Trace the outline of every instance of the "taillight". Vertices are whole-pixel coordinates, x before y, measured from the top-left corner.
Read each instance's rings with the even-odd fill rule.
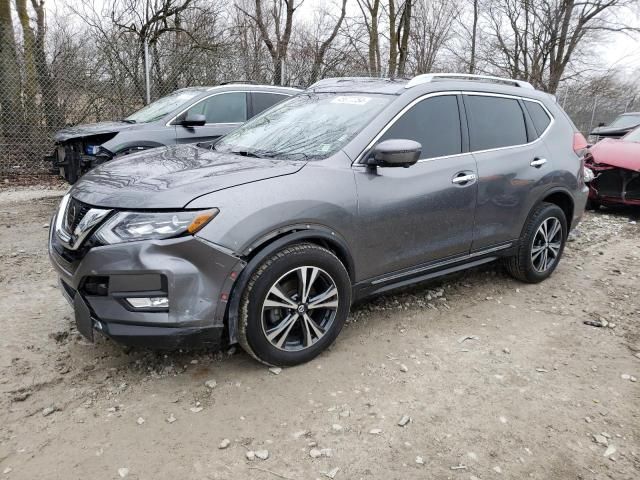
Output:
[[[584,137],[580,132],[575,132],[573,138],[573,150],[579,157],[583,158],[587,152],[588,143]]]

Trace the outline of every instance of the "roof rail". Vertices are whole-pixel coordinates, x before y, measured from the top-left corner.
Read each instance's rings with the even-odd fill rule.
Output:
[[[404,88],[410,88],[422,84],[431,82],[437,79],[450,79],[475,80],[482,81],[484,80],[499,83],[507,83],[521,88],[534,89],[534,88],[529,82],[501,77],[482,75],[453,73],[431,73],[427,74],[423,74],[413,77]]]

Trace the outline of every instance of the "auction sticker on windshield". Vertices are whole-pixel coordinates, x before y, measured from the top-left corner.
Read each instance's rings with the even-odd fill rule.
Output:
[[[371,100],[371,97],[355,96],[339,96],[331,100],[331,103],[342,104],[359,105],[363,105],[367,103]]]

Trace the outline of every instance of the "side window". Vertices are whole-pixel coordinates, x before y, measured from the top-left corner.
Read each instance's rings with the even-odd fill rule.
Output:
[[[262,92],[255,92],[251,93],[252,99],[252,115],[256,115],[276,104],[291,97],[285,95]]]
[[[548,114],[545,110],[539,103],[530,101],[524,101],[524,104],[534,124],[534,126],[537,132],[537,136],[540,136],[546,129],[551,121]]]
[[[517,99],[490,96],[466,95],[465,100],[469,121],[470,145],[472,151],[527,144],[527,135],[524,114]]]
[[[246,94],[242,92],[233,92],[229,93],[224,93],[212,96],[195,105],[188,110],[187,114],[204,114],[206,118],[206,123],[241,123],[247,121],[247,109]]]
[[[428,98],[418,103],[402,115],[383,135],[379,141],[391,139],[407,139],[419,142],[422,146],[421,159],[425,159],[462,153],[461,128],[457,97],[453,95],[443,95]]]

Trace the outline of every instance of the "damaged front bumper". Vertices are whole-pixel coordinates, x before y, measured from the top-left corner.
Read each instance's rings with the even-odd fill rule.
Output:
[[[96,166],[112,159],[115,155],[105,148],[98,145],[86,145],[80,141],[70,141],[56,145],[54,152],[50,155],[45,156],[44,161],[51,163],[51,174],[58,174],[67,180],[70,184],[74,184],[80,176]]]
[[[640,206],[640,172],[603,164],[596,164],[591,162],[586,165],[594,174],[594,178],[588,183],[589,189],[589,198],[592,203],[607,205],[629,205]]]
[[[62,293],[73,307],[78,331],[92,342],[96,330],[122,344],[160,349],[195,348],[218,348],[226,343],[224,318],[227,312],[227,302],[236,279],[245,264],[242,260],[203,240],[193,237],[184,237],[166,240],[143,241],[93,247],[81,252],[65,249],[52,227],[49,242],[49,257],[59,276]],[[165,299],[159,306],[145,305],[146,299]]]

